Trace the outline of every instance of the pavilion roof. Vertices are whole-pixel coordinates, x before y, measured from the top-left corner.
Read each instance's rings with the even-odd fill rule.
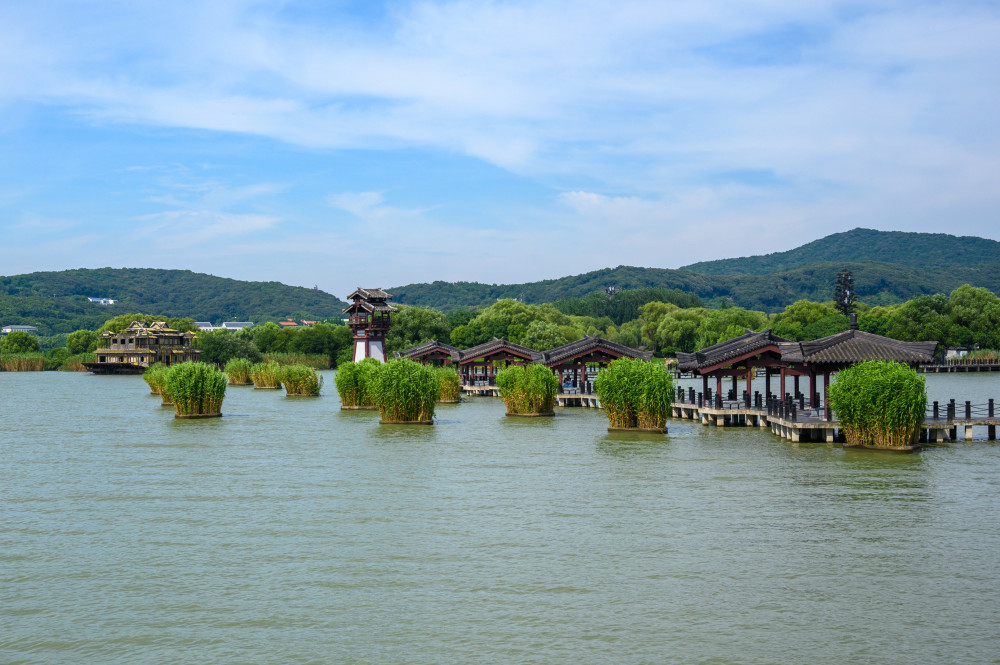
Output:
[[[371,302],[362,300],[354,303],[342,311],[342,313],[347,313],[358,309],[362,309],[369,313],[380,312],[395,312],[399,310],[396,307],[387,303],[379,301]]]
[[[393,296],[385,291],[381,287],[375,288],[367,288],[357,287],[356,290],[346,297],[349,299],[360,298],[366,300],[379,299],[383,300],[392,299]]]
[[[809,342],[786,342],[779,345],[783,362],[790,363],[830,364],[840,365],[872,360],[888,360],[911,364],[932,363],[937,342],[905,342],[854,329],[849,330]]]
[[[692,353],[677,352],[678,369],[682,371],[690,371],[717,366],[729,360],[734,360],[770,346],[774,346],[789,342],[787,339],[774,335],[771,329],[755,332],[748,329],[743,335],[713,345]]]
[[[430,341],[403,351],[395,352],[396,358],[411,358],[426,355],[433,352],[438,351],[448,354],[456,361],[461,358],[462,351],[455,347],[443,343],[436,340]]]
[[[545,365],[553,365],[593,352],[603,352],[608,355],[618,358],[622,357],[639,358],[645,360],[650,360],[652,356],[652,351],[640,351],[627,346],[606,340],[599,336],[584,336],[584,338],[547,351],[543,353]]]
[[[524,346],[512,343],[502,338],[495,338],[492,340],[468,349],[460,351],[460,361],[468,361],[505,351],[536,363],[544,363],[545,359],[544,353]]]

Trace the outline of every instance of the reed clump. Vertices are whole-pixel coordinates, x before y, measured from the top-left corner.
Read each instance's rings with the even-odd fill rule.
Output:
[[[162,395],[163,384],[165,379],[165,373],[169,368],[161,363],[154,363],[145,370],[142,376],[149,387],[152,395]]]
[[[907,448],[916,445],[924,419],[927,401],[924,377],[905,364],[888,361],[869,361],[856,364],[838,373],[829,388],[830,406],[836,414],[848,445],[872,447]]]
[[[271,362],[255,363],[251,368],[250,373],[250,377],[255,389],[279,389],[281,386],[280,372],[281,368],[277,363]]]
[[[612,429],[636,429],[663,430],[669,415],[674,389],[672,376],[664,363],[639,359],[621,358],[610,363],[597,377],[594,387]]]
[[[431,368],[408,359],[402,359],[380,364],[373,373],[370,390],[380,414],[382,423],[409,423],[432,424],[435,405],[440,392],[437,373]]]
[[[83,363],[92,362],[96,362],[96,355],[91,353],[83,353],[67,357],[62,363],[60,367],[60,371],[84,372],[88,371]]]
[[[224,371],[228,379],[229,385],[236,385],[240,386],[251,385],[252,383],[250,374],[253,366],[253,362],[245,358],[232,358],[226,363]]]
[[[47,367],[46,358],[44,354],[35,352],[21,353],[4,354],[0,355],[0,371],[16,372],[35,371],[44,371]]]
[[[175,417],[186,418],[220,416],[227,383],[225,374],[212,365],[199,362],[184,362],[172,366],[166,369],[162,390],[163,394],[175,405]]]
[[[558,379],[552,370],[542,365],[531,364],[526,366],[512,365],[501,370],[496,377],[496,384],[501,397],[505,403],[508,415],[552,415],[555,399],[559,386]]]
[[[438,401],[445,403],[455,403],[461,401],[461,387],[460,378],[457,372],[453,368],[447,367],[440,367],[435,370],[439,381],[439,394]]]
[[[288,396],[318,396],[323,383],[323,377],[317,373],[314,368],[303,365],[291,365],[281,368],[281,380]]]
[[[346,362],[339,365],[335,379],[335,383],[341,400],[342,409],[375,409],[374,397],[372,392],[373,376],[381,364],[377,359],[367,358],[357,362]]]
[[[309,354],[278,352],[264,354],[264,362],[273,362],[283,366],[294,365],[304,365],[317,369],[330,369],[330,360],[329,356],[318,354]]]

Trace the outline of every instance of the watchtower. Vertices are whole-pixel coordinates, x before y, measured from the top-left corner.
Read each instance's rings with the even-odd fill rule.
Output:
[[[379,288],[369,290],[359,287],[347,297],[352,304],[342,312],[349,315],[348,325],[353,331],[354,347],[352,359],[356,362],[369,357],[375,358],[382,362],[386,361],[385,344],[385,336],[391,324],[391,313],[398,310],[385,301],[392,299],[392,295]]]

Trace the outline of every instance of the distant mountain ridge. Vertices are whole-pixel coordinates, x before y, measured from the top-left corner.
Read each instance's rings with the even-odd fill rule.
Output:
[[[70,332],[81,328],[95,329],[115,315],[136,312],[217,322],[225,320],[249,320],[257,322],[290,316],[312,319],[339,317],[346,303],[323,291],[273,282],[248,282],[188,271],[146,268],[98,269],[78,269],[0,277],[0,321],[4,324],[28,324],[38,326],[43,334]],[[88,302],[86,297],[107,297],[119,301],[111,307]]]
[[[853,273],[860,300],[872,305],[901,302],[920,295],[948,292],[966,283],[1000,293],[1000,242],[976,237],[958,237],[945,234],[890,232],[857,229],[823,238],[789,251],[762,256],[697,263],[678,270],[620,266],[552,280],[508,285],[439,282],[405,285],[389,289],[399,303],[435,307],[446,310],[458,307],[483,307],[501,298],[519,298],[529,303],[551,302],[585,295],[612,286],[623,289],[646,288],[674,288],[695,294],[707,302],[723,299],[742,307],[777,312],[798,299],[831,300],[837,272],[847,266]],[[886,260],[870,260],[873,255]]]
[[[680,270],[703,274],[722,275],[760,275],[781,272],[812,263],[841,262],[873,262],[915,266],[931,266],[943,268],[995,263],[1000,263],[1000,242],[972,236],[954,236],[940,233],[886,232],[869,229],[857,228],[850,231],[830,235],[788,251],[755,256],[700,262],[684,266]]]

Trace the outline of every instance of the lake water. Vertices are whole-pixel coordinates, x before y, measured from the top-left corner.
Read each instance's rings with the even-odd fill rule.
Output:
[[[0,373],[0,663],[754,663],[1000,663],[1000,445],[988,441],[957,442],[911,455],[845,450],[836,445],[790,443],[757,429],[721,429],[673,419],[668,436],[608,434],[603,411],[560,408],[553,419],[507,419],[500,399],[482,398],[439,408],[435,427],[379,426],[375,412],[341,412],[329,371],[323,397],[310,399],[245,388],[228,389],[221,420],[176,421],[139,378],[55,373]],[[931,398],[1000,399],[1000,375],[928,375]]]

